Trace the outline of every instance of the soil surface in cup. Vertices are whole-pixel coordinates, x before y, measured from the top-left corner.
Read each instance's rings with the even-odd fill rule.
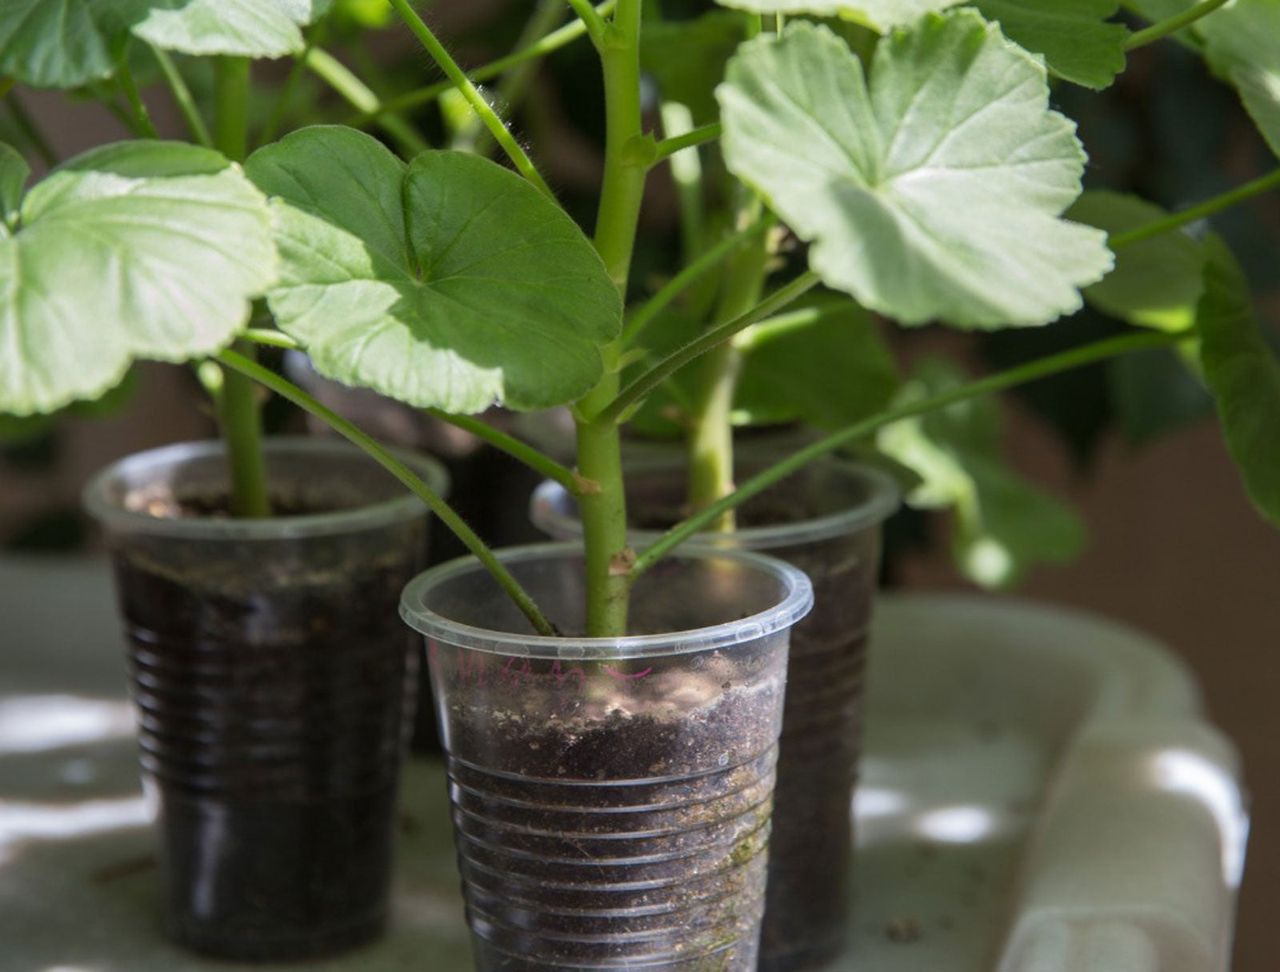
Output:
[[[405,525],[290,541],[185,540],[133,534],[115,538],[113,554],[119,597],[131,646],[133,692],[139,713],[142,766],[159,795],[161,846],[170,931],[183,944],[211,955],[252,959],[291,959],[333,953],[376,936],[386,915],[397,776],[412,695],[417,645],[397,619],[398,594],[421,562],[422,524]],[[216,498],[175,502],[159,496],[148,499],[145,509],[155,515],[225,516],[225,504]],[[301,497],[276,496],[276,514],[328,512]]]
[[[571,968],[627,968],[692,972],[751,972],[756,968],[757,932],[763,901],[782,666],[763,669],[758,658],[741,665],[724,652],[612,663],[528,660],[433,646],[432,671],[446,685],[446,722],[457,841],[480,970],[523,972]]]

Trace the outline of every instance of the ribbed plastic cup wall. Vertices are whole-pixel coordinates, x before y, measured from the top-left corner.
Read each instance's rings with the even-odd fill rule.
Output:
[[[696,543],[714,548],[760,551],[799,567],[814,582],[814,611],[793,630],[775,804],[768,893],[760,962],[761,972],[793,972],[820,967],[842,951],[849,927],[853,838],[851,806],[859,765],[867,640],[877,582],[883,520],[897,508],[899,492],[891,479],[872,467],[836,460],[818,462],[751,501],[741,511],[738,531],[701,535]],[[641,550],[660,535],[658,530],[682,518],[686,485],[684,467],[679,457],[657,456],[628,468],[629,510],[638,527],[631,534],[632,544]],[[535,492],[530,511],[535,524],[556,539],[579,538],[583,532],[573,500],[558,484],[546,482]],[[750,462],[738,471],[740,480],[754,469]]]
[[[398,620],[399,593],[425,560],[426,508],[372,461],[341,442],[281,438],[267,443],[269,487],[280,515],[251,521],[214,514],[227,496],[226,456],[218,443],[181,444],[131,456],[102,473],[86,491],[86,505],[105,527],[128,644],[144,779],[159,799],[160,852],[170,933],[181,943],[204,954],[247,959],[292,959],[337,952],[376,936],[386,916],[398,771],[413,708],[418,646]],[[442,470],[429,460],[403,456],[439,490],[447,486]],[[206,515],[172,517],[175,503]]]
[[[799,570],[755,554],[715,552],[672,557],[646,573],[633,590],[630,636],[613,639],[574,637],[584,612],[584,565],[579,545],[557,544],[504,551],[503,561],[566,634],[539,638],[477,562],[463,559],[427,572],[407,587],[401,607],[406,620],[425,636],[448,767],[455,835],[477,967],[480,972],[609,969],[748,972],[756,969],[778,736],[780,731],[790,628],[811,606],[811,586]]]

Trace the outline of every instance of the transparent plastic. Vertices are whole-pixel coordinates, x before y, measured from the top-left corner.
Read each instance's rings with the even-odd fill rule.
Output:
[[[578,545],[556,543],[502,552],[504,562],[567,635],[537,637],[484,570],[472,560],[455,561],[419,576],[405,591],[401,614],[425,639],[447,759],[455,833],[477,966],[479,972],[610,969],[751,972],[756,968],[777,741],[780,730],[790,628],[812,605],[811,585],[798,570],[773,559],[742,552],[705,552],[669,558],[644,575],[633,590],[631,637],[598,640],[573,635],[583,611],[584,566]]]
[[[698,545],[768,552],[802,569],[814,582],[814,611],[793,631],[777,785],[760,969],[766,972],[815,968],[841,952],[847,938],[853,839],[850,808],[859,763],[867,642],[879,565],[882,522],[898,508],[899,490],[883,472],[858,464],[831,459],[814,464],[751,501],[739,511],[740,528],[732,533],[705,534],[697,539]],[[631,541],[640,549],[661,535],[659,529],[681,519],[685,494],[685,468],[678,456],[668,455],[628,468],[629,509],[637,522]],[[558,539],[582,536],[573,498],[556,483],[545,482],[534,493],[530,516],[539,527]],[[739,479],[753,470],[750,459],[739,467]]]
[[[280,515],[264,519],[232,519],[224,515],[228,481],[224,449],[216,442],[181,444],[131,456],[102,472],[86,489],[85,504],[105,528],[130,655],[144,777],[158,797],[161,857],[171,935],[197,951],[229,958],[295,958],[334,952],[374,936],[383,924],[387,905],[393,815],[404,733],[413,710],[417,647],[396,619],[399,593],[424,559],[428,510],[374,462],[344,442],[277,438],[266,443],[269,491]],[[442,470],[429,459],[401,456],[440,490],[448,486]]]

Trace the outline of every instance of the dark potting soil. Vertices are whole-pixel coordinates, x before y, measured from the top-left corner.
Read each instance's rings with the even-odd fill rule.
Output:
[[[697,671],[671,669],[624,681],[584,664],[582,680],[565,681],[564,670],[531,666],[518,690],[486,694],[477,705],[455,683],[448,711],[456,834],[480,968],[516,972],[571,968],[620,967],[688,972],[750,972],[756,967],[756,928],[762,911],[781,671],[744,672],[726,655],[711,652]],[[436,657],[436,678],[457,679],[447,659]]]
[[[222,957],[261,959],[303,958],[337,951],[376,936],[385,918],[390,872],[392,823],[401,750],[411,708],[417,646],[397,619],[398,594],[420,564],[421,527],[400,525],[389,529],[288,541],[210,541],[138,536],[117,540],[113,554],[119,598],[131,646],[132,688],[140,719],[141,762],[159,794],[162,863],[171,933],[186,946]],[[212,512],[189,502],[173,509],[189,515]],[[295,512],[318,512],[303,504]]]

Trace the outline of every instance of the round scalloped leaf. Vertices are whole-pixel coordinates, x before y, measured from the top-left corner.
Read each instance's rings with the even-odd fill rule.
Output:
[[[279,326],[304,345],[319,373],[347,384],[369,387],[409,404],[461,413],[478,413],[496,402],[522,411],[549,407],[573,400],[588,391],[602,376],[600,346],[616,337],[621,325],[620,297],[595,249],[566,214],[520,176],[482,157],[458,152],[427,151],[407,167],[371,136],[339,126],[301,130],[256,153],[246,165],[250,175],[273,199],[277,240],[283,261],[282,284],[268,296]]]
[[[266,201],[239,169],[214,152],[186,144],[142,141],[105,146],[70,161],[33,188],[22,202],[14,234],[0,241],[0,348],[0,412],[22,415],[51,411],[74,400],[95,397],[118,383],[133,359],[146,358],[178,362],[205,355],[226,346],[249,319],[250,301],[274,283],[276,262]],[[12,160],[4,161],[4,184],[12,185]]]
[[[332,0],[153,0],[150,13],[133,27],[133,34],[157,47],[194,55],[229,55],[274,58],[296,53],[304,48],[304,39],[300,28],[314,22],[328,10]]]
[[[725,130],[723,148],[729,169],[759,190],[801,238],[811,242],[810,263],[828,286],[850,293],[864,306],[911,325],[938,320],[957,326],[989,328],[1045,323],[1081,307],[1080,288],[1100,279],[1113,265],[1103,232],[1059,218],[1079,194],[1084,157],[1071,122],[1050,108],[1044,67],[970,9],[944,15],[928,15],[911,30],[895,32],[877,46],[868,83],[859,60],[828,28],[805,23],[792,23],[780,37],[763,36],[745,44],[730,63],[726,82],[718,90]]]
[[[1280,157],[1280,0],[1238,0],[1196,22],[1195,28],[1205,42],[1207,57],[1214,70],[1228,79],[1238,90],[1245,107],[1273,151]]]
[[[1128,245],[1117,252],[1115,269],[1099,282],[1085,290],[1085,297],[1093,306],[1105,313],[1134,325],[1172,332],[1185,330],[1194,325],[1197,305],[1203,292],[1204,250],[1200,243],[1184,232],[1168,232]],[[1112,236],[1144,226],[1168,215],[1160,207],[1134,196],[1106,190],[1085,192],[1067,212],[1071,218],[1107,231]]]

